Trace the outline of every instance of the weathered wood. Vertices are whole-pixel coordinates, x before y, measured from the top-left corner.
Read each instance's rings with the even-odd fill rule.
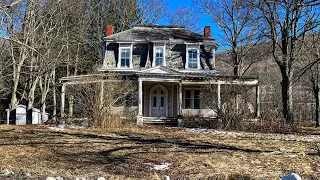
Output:
[[[65,107],[65,96],[66,84],[63,84],[61,88],[61,101],[60,114],[61,118],[64,118],[65,116],[65,111],[64,113]]]
[[[141,116],[139,117],[143,116],[142,111],[142,107],[143,109],[142,105],[143,101],[143,89],[142,91],[143,85],[142,80],[139,80],[138,87],[139,88],[138,93],[138,116]]]
[[[256,86],[256,117],[260,117],[260,86],[258,86],[260,85]]]
[[[99,102],[99,106],[100,112],[102,110],[104,103],[104,81],[101,81],[100,86]]]
[[[219,83],[217,86],[217,102],[218,110],[220,110],[221,106],[221,86]]]
[[[179,111],[178,115],[182,115],[182,97],[183,99],[182,94],[182,85],[183,84],[179,83],[179,92],[178,90],[179,94],[179,109],[178,113]]]
[[[73,110],[74,100],[74,96],[73,95],[69,95],[68,100],[69,101],[68,106],[69,104],[68,113],[68,117],[71,117],[69,118],[73,117]]]

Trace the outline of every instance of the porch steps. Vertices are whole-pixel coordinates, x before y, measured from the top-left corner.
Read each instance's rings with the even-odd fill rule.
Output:
[[[143,123],[146,124],[158,124],[167,125],[176,126],[178,122],[177,118],[171,117],[143,117]]]

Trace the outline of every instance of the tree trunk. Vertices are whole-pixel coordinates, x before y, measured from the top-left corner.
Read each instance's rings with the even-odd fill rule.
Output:
[[[55,67],[53,70],[53,78],[52,76],[53,80],[52,79],[53,87],[52,88],[53,92],[53,118],[56,123],[57,109],[57,101],[56,90],[55,75],[56,77],[55,72]]]
[[[282,66],[281,68],[280,66],[282,77],[281,87],[282,91],[282,99],[283,111],[283,115],[287,122],[292,124],[294,123],[293,118],[293,112],[292,93],[292,78],[286,72],[286,66]]]
[[[37,83],[38,83],[39,77],[37,77],[32,83],[32,85],[29,92],[28,97],[28,103],[26,115],[26,123],[28,124],[32,124],[32,112],[34,101],[34,95]]]
[[[45,122],[46,112],[46,102],[44,98],[44,100],[42,99],[41,115],[41,124]]]

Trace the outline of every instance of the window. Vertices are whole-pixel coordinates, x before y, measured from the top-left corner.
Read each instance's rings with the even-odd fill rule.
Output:
[[[185,109],[200,109],[200,90],[196,89],[189,89],[185,90]]]
[[[163,64],[163,48],[161,47],[160,49],[159,47],[155,49],[156,54],[155,57],[155,66],[162,66]]]
[[[189,50],[188,53],[189,54],[188,61],[188,68],[198,68],[197,64],[198,66],[197,51],[198,50],[193,49],[191,50]]]
[[[197,46],[188,46],[187,44],[187,49],[186,68],[191,69],[200,69],[200,63],[199,48],[201,47]]]
[[[120,67],[130,67],[130,48],[121,48],[120,64]]]
[[[166,66],[165,55],[165,44],[163,43],[155,43],[153,47],[153,60],[152,65],[153,67],[158,66]]]

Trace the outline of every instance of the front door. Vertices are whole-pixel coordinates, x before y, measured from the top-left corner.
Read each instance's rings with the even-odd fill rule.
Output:
[[[152,90],[151,99],[151,116],[154,117],[166,117],[166,113],[167,99],[166,94],[164,90],[164,89],[159,86]]]

